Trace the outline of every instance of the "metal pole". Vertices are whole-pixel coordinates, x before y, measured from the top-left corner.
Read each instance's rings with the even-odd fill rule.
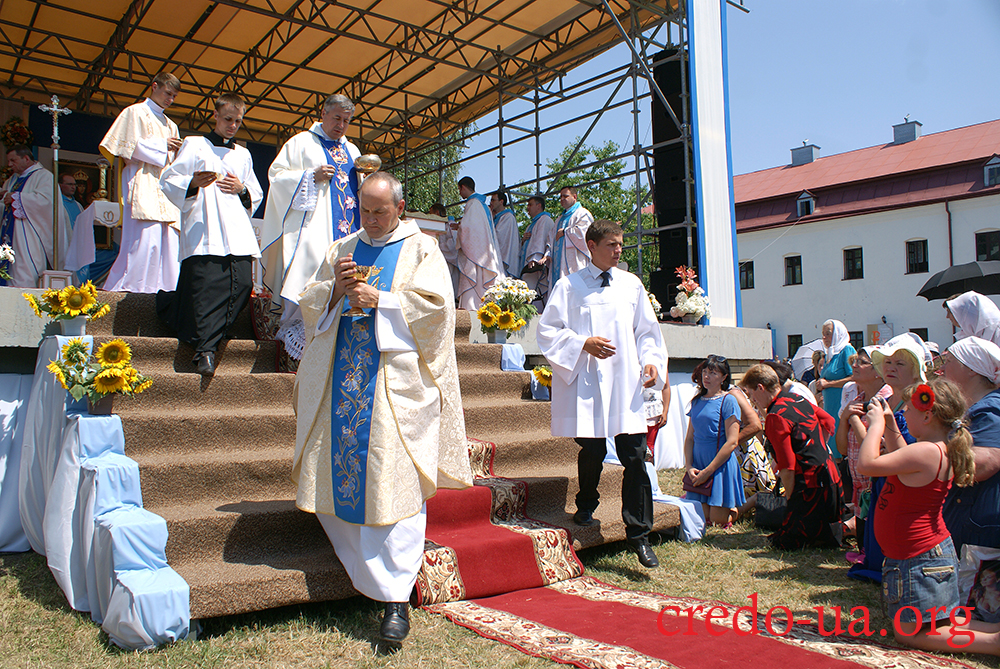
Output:
[[[640,188],[640,179],[641,173],[639,151],[640,147],[639,132],[638,80],[637,76],[638,72],[638,54],[632,48],[632,68],[631,72],[633,105],[633,153],[635,169],[634,182],[634,187],[636,206],[636,238],[637,262],[638,268],[637,275],[641,279],[644,275],[642,252],[643,243],[642,236],[642,202]],[[633,26],[637,26],[637,19],[634,6],[630,8]]]
[[[58,171],[58,160],[59,142],[58,119],[61,114],[67,115],[73,112],[67,108],[60,108],[58,96],[52,95],[51,100],[51,105],[39,105],[39,109],[52,115],[53,123],[52,138],[53,160],[53,216],[52,220],[53,232],[53,270],[59,270],[59,211],[60,195]]]
[[[540,193],[541,189],[540,185],[541,177],[540,148],[540,126],[539,103],[539,81],[536,76],[534,91],[534,118],[535,124],[534,129],[535,151],[535,165],[536,169],[535,182],[535,193]]]
[[[499,44],[496,53],[498,76],[498,141],[499,179],[498,188],[503,186],[504,182],[504,140],[503,133],[504,127],[503,104],[503,84],[502,80],[503,74],[502,59],[501,61],[502,52]]]

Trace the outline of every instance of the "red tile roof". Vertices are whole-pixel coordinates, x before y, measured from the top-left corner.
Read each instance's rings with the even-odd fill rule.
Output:
[[[887,144],[820,158],[811,163],[794,167],[790,165],[734,176],[735,198],[737,205],[791,194],[797,195],[807,189],[813,190],[891,176],[915,171],[942,167],[979,159],[985,160],[994,154],[1000,154],[1000,119],[970,126],[923,136],[914,141],[899,145]]]

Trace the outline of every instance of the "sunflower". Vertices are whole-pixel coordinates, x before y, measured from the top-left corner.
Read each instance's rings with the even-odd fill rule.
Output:
[[[51,360],[47,368],[56,378],[59,381],[63,388],[68,390],[68,384],[63,370],[59,363]]]
[[[23,297],[27,300],[35,314],[39,317],[44,317],[40,309],[39,304],[36,298],[32,295],[27,293],[22,293]]]
[[[96,299],[86,290],[82,290],[74,286],[68,286],[59,292],[59,297],[64,313],[72,317],[87,313],[96,303]]]
[[[140,384],[135,386],[132,392],[136,394],[140,393],[149,388],[153,383],[152,379],[147,378],[140,383]]]
[[[103,395],[122,391],[127,386],[126,373],[120,368],[110,367],[103,370],[94,377],[93,384],[94,390]]]
[[[61,313],[63,308],[60,296],[60,292],[53,289],[46,289],[42,295],[42,301],[44,305],[48,307],[51,313]]]
[[[551,387],[552,379],[552,372],[550,368],[546,366],[537,366],[533,369],[533,373],[538,383],[543,386],[549,388]]]
[[[70,339],[63,347],[61,351],[63,361],[69,365],[76,365],[85,362],[89,357],[89,351],[86,342],[80,337]]]
[[[115,339],[101,345],[96,353],[96,358],[98,362],[103,367],[125,367],[131,360],[131,350],[127,343],[120,339]]]
[[[92,281],[88,280],[85,284],[80,287],[80,290],[89,293],[96,303],[97,299],[97,290]]]
[[[478,310],[477,315],[480,322],[484,327],[488,328],[495,327],[497,323],[497,318],[489,308],[489,305],[485,305]]]
[[[522,319],[519,318],[515,324],[514,331],[518,331],[525,327],[527,323],[526,320]]]
[[[109,313],[111,308],[110,304],[103,304],[100,308],[89,315],[90,319],[92,320],[103,317]]]
[[[490,302],[485,305],[485,308],[489,310],[493,315],[494,317],[498,317],[502,313],[502,309],[494,302]]]
[[[498,327],[504,330],[512,330],[518,319],[512,311],[502,311],[496,318]]]

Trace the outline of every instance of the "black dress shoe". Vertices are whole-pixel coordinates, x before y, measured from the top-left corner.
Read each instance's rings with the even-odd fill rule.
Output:
[[[197,370],[202,376],[213,376],[216,368],[215,357],[214,352],[203,352],[196,358]]]
[[[573,516],[574,523],[581,526],[589,526],[594,523],[593,512],[588,510],[578,509]]]
[[[399,643],[405,639],[409,632],[410,627],[409,616],[409,608],[407,602],[387,602],[385,605],[385,610],[379,633],[380,639],[386,641]]]
[[[637,554],[640,564],[647,568],[655,568],[659,566],[658,560],[647,538],[642,537],[637,539],[630,539],[626,542],[629,548]]]

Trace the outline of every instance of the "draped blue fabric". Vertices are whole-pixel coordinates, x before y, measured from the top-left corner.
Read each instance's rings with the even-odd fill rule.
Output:
[[[357,198],[358,188],[358,177],[353,158],[340,141],[329,140],[316,134],[324,148],[328,164],[337,168],[337,173],[330,181],[333,230],[333,241],[359,231],[360,217]]]
[[[5,244],[12,247],[15,222],[13,207],[5,207],[1,225],[0,226],[0,244]],[[19,176],[12,184],[9,192],[14,193],[21,192],[26,184],[30,174],[29,175]],[[6,286],[13,285],[11,281],[0,278],[0,286]],[[25,261],[30,259],[15,258],[15,262],[20,261]],[[11,267],[4,268],[10,273]]]
[[[340,318],[332,377],[335,389],[331,420],[331,439],[333,446],[331,451],[335,514],[339,519],[356,524],[365,524],[365,491],[371,420],[375,389],[380,357],[375,338],[375,317],[372,309],[363,316],[352,317],[345,313],[351,306],[344,300],[344,312]],[[381,291],[390,291],[396,265],[404,239],[381,247],[373,247],[359,240],[353,255],[355,263],[374,267],[367,282]]]
[[[566,240],[565,235],[554,242],[553,260],[552,264],[550,286],[554,287],[556,283],[561,277],[561,266]],[[576,202],[560,216],[557,222],[556,229],[556,236],[560,232],[564,232],[567,227],[572,214],[581,207],[580,202]]]

